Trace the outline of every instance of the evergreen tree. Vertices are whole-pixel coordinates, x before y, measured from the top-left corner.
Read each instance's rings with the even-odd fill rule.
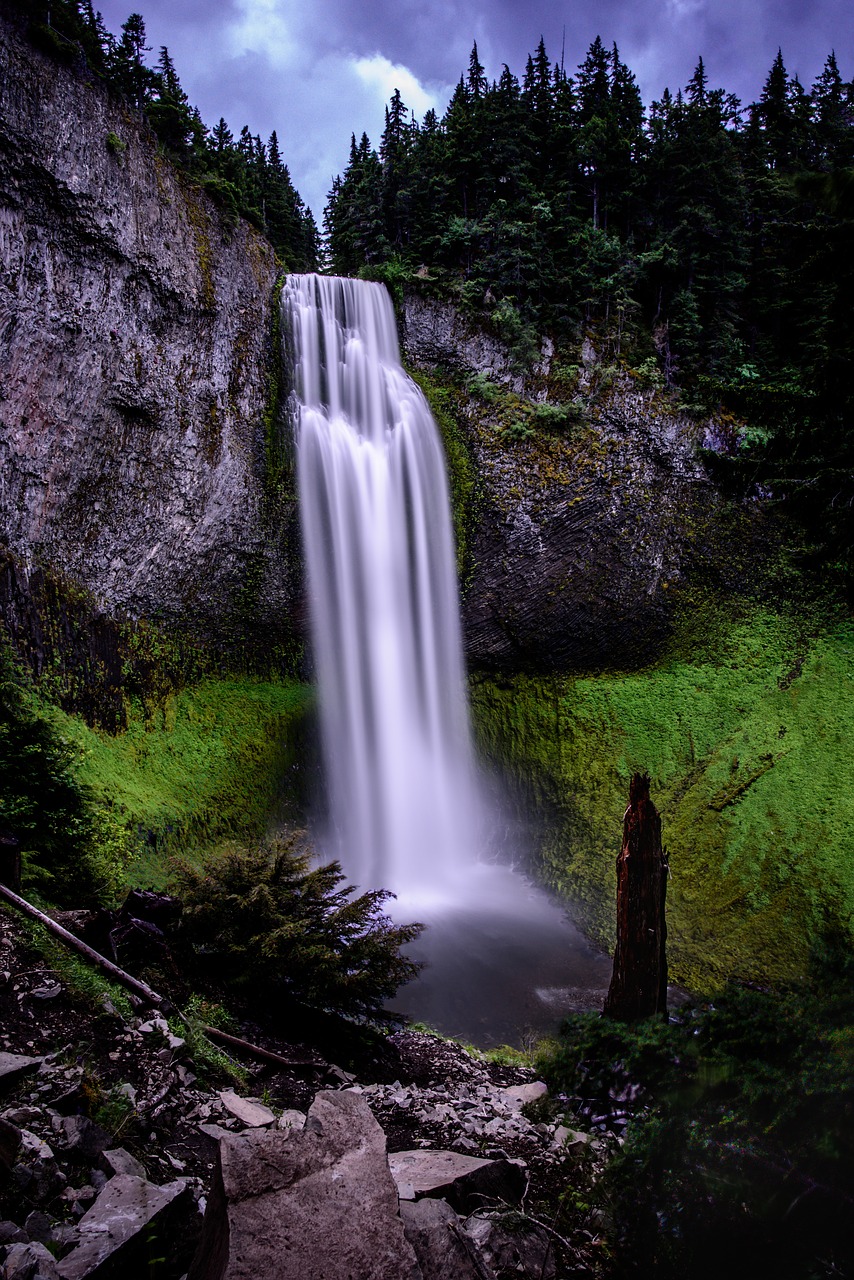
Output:
[[[109,74],[113,83],[137,108],[142,109],[150,99],[155,82],[153,73],[145,64],[145,54],[151,51],[146,44],[146,30],[142,14],[131,14],[121,29],[121,37],[111,51]]]

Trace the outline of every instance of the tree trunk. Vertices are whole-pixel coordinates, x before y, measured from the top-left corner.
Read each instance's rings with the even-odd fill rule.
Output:
[[[666,1017],[667,978],[665,900],[669,869],[666,854],[662,847],[660,817],[649,796],[650,780],[648,775],[635,774],[631,780],[629,802],[625,815],[622,849],[616,861],[617,884],[617,933],[611,984],[603,1011],[605,1015],[621,1021],[633,1021],[656,1015]]]

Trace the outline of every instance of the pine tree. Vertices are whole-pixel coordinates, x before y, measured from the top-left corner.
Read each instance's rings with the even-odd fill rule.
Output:
[[[111,52],[109,70],[110,78],[116,86],[137,108],[142,109],[150,99],[154,83],[153,73],[145,64],[144,55],[152,50],[146,44],[145,22],[141,14],[131,14],[121,29],[121,36]]]

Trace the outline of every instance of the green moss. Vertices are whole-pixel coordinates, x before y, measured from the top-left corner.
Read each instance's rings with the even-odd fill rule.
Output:
[[[282,500],[294,500],[294,460],[290,434],[282,417],[283,380],[282,371],[283,363],[281,297],[286,278],[285,274],[281,274],[274,285],[271,303],[270,357],[268,367],[266,400],[263,417],[265,449],[265,478],[268,503],[278,506]]]
[[[803,970],[811,943],[832,925],[851,930],[854,913],[854,861],[849,857],[854,818],[854,698],[854,630],[846,624],[811,635],[799,619],[758,609],[723,629],[701,654],[674,657],[651,671],[555,679],[519,677],[498,684],[481,679],[474,687],[475,718],[485,753],[505,763],[512,776],[555,814],[540,849],[542,876],[568,898],[592,934],[609,945],[613,934],[614,866],[630,775],[639,768],[650,772],[673,872],[668,894],[669,952],[674,978],[699,991],[711,991],[732,974],[755,979],[791,977]]]
[[[213,310],[217,304],[213,276],[213,253],[210,236],[211,230],[211,221],[199,188],[176,169],[182,188],[187,219],[196,243],[196,254],[202,283],[201,294],[201,303],[206,310]]]
[[[234,680],[209,680],[171,695],[155,710],[134,704],[126,730],[115,737],[89,728],[80,720],[56,710],[51,712],[59,729],[76,751],[78,775],[107,810],[120,814],[126,825],[139,835],[141,852],[127,872],[129,882],[162,886],[166,877],[166,855],[179,851],[186,853],[230,835],[253,836],[261,833],[300,749],[302,721],[311,701],[311,691],[303,684]]]
[[[442,436],[446,457],[457,554],[458,574],[464,581],[472,568],[470,550],[477,506],[477,471],[463,432],[458,424],[459,392],[450,385],[444,385],[437,380],[410,368],[406,370],[423,392]]]

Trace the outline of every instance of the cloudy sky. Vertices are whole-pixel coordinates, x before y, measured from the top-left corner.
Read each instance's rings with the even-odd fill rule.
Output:
[[[504,62],[521,78],[526,58],[543,35],[552,60],[559,60],[565,31],[565,66],[574,69],[597,33],[609,45],[614,42],[637,77],[646,102],[685,83],[702,54],[713,87],[720,85],[747,101],[757,97],[779,45],[788,69],[809,87],[834,47],[844,79],[854,77],[854,33],[849,0],[577,0],[562,6],[551,0],[135,0],[95,0],[114,34],[134,8],[144,14],[153,61],[160,45],[168,45],[188,95],[209,125],[224,116],[235,134],[243,124],[266,139],[275,128],[295,184],[320,221],[331,179],[346,165],[350,134],[366,131],[375,144],[382,129],[384,105],[396,87],[420,117],[431,105],[441,111],[467,62],[474,39],[490,79],[498,75]]]

